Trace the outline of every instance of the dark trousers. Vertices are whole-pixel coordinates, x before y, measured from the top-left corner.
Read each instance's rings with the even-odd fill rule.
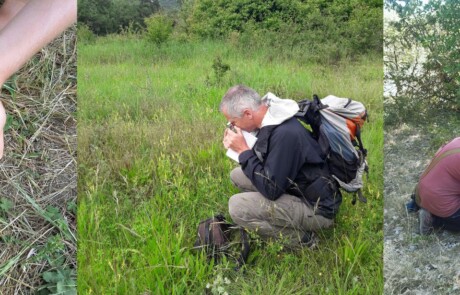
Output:
[[[433,226],[437,228],[441,228],[452,231],[459,231],[460,233],[460,209],[449,217],[440,217],[433,214]],[[407,210],[410,212],[414,212],[418,211],[420,207],[419,208],[417,197],[417,186],[416,186],[411,196],[411,201],[407,204],[406,205]]]
[[[452,231],[460,231],[460,209],[452,215],[448,217],[439,217],[435,215],[433,215],[433,222],[434,227],[438,227]]]

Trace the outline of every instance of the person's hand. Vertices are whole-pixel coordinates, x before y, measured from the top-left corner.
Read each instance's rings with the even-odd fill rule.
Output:
[[[15,7],[13,12],[7,13],[3,10],[7,8],[3,6],[2,12],[5,12],[6,16],[3,16],[0,22],[0,85],[26,63],[33,55],[50,42],[76,21],[77,17],[77,0],[28,0],[26,4],[19,10],[19,4]],[[19,0],[6,1],[4,5],[11,6]]]
[[[3,135],[4,137],[3,130],[6,123],[6,114],[5,110],[1,101],[0,102],[0,159],[3,157],[4,141]]]
[[[246,142],[241,129],[235,126],[234,125],[235,132],[228,128],[227,127],[224,133],[223,143],[225,148],[227,149],[229,148],[233,150],[239,154],[245,151],[250,149]]]

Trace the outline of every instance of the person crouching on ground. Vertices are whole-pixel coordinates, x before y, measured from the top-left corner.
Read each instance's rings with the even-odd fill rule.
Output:
[[[334,218],[342,201],[342,197],[336,183],[330,175],[325,159],[316,140],[294,116],[299,109],[295,100],[281,99],[270,93],[262,98],[255,90],[242,85],[238,85],[229,89],[221,101],[220,110],[235,130],[225,129],[223,141],[224,147],[232,149],[239,154],[238,158],[240,166],[231,171],[231,180],[242,192],[232,196],[229,201],[229,214],[236,224],[255,232],[264,238],[284,239],[291,246],[301,245],[312,246],[316,238],[313,233],[332,226]],[[247,144],[241,130],[248,132],[257,132],[257,140],[252,150]]]
[[[460,138],[459,136],[439,149],[429,165],[422,174],[416,187],[414,195],[416,204],[420,207],[419,214],[419,225],[420,233],[424,235],[429,234],[436,228],[442,228],[453,231],[460,231]]]

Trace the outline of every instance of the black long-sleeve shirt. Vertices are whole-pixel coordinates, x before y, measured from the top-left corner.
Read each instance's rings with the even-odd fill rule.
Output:
[[[296,118],[291,118],[277,126],[265,126],[259,131],[258,140],[252,150],[245,151],[239,155],[239,161],[244,173],[263,196],[270,200],[275,200],[285,193],[295,195],[304,199],[312,205],[318,202],[320,210],[326,212],[327,217],[331,218],[336,213],[341,202],[341,197],[336,188],[329,190],[325,193],[321,192],[321,196],[305,196],[311,183],[320,178],[325,178],[329,177],[328,169],[325,160],[325,155],[321,154],[321,149],[318,143]],[[257,156],[257,152],[261,153],[262,160]],[[332,181],[328,178],[327,182]]]

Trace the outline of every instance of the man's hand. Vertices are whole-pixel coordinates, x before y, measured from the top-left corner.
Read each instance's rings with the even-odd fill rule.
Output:
[[[239,154],[245,151],[250,149],[246,142],[241,129],[235,126],[234,127],[236,131],[236,132],[233,131],[228,128],[227,127],[224,133],[223,143],[225,148],[228,149],[230,148]]]

